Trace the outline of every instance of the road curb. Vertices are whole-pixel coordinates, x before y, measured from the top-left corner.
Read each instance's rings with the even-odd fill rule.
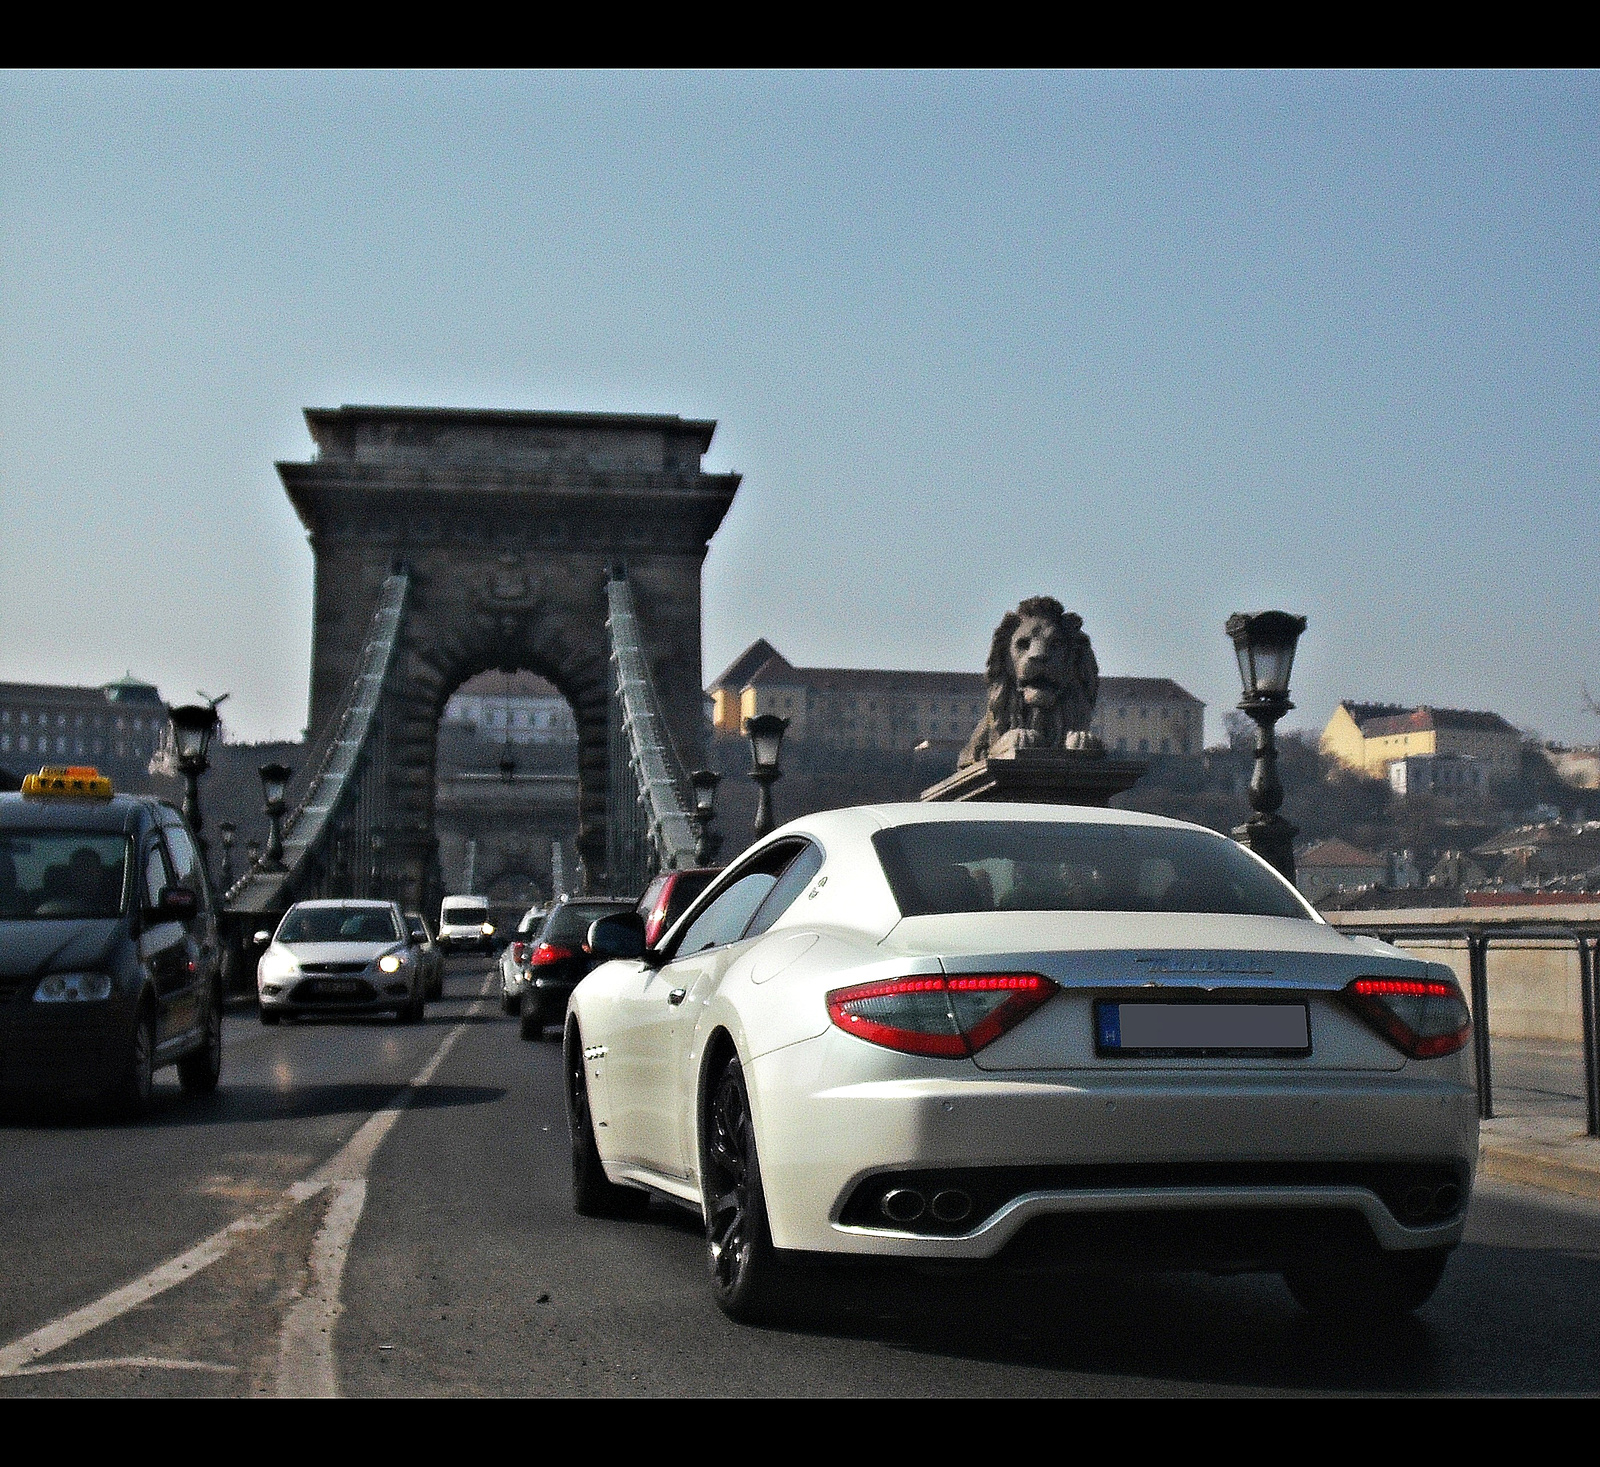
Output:
[[[1533,1148],[1486,1142],[1480,1146],[1479,1169],[1481,1173],[1505,1180],[1600,1201],[1600,1146],[1594,1158],[1564,1156]]]

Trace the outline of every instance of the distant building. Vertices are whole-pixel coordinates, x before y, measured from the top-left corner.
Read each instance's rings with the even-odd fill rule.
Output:
[[[1544,747],[1545,756],[1561,780],[1572,787],[1591,790],[1600,789],[1600,748],[1570,748],[1561,744],[1547,743]]]
[[[116,783],[142,783],[167,727],[168,709],[155,686],[129,675],[103,686],[90,687],[0,682],[0,763],[20,774],[47,764],[91,764],[101,768]]]
[[[1389,779],[1389,764],[1416,755],[1454,755],[1478,759],[1487,782],[1514,778],[1520,773],[1522,737],[1518,730],[1501,716],[1489,712],[1364,703],[1347,700],[1339,704],[1320,738],[1323,751],[1349,768],[1376,778]]]
[[[964,745],[985,712],[988,686],[982,673],[796,667],[764,639],[750,645],[709,688],[712,729],[721,734],[739,734],[746,719],[768,713],[790,719],[789,738],[843,747],[905,750],[923,746],[955,750]],[[1198,754],[1203,747],[1203,702],[1169,679],[1102,677],[1092,729],[1113,750],[1130,754]]]
[[[1416,754],[1389,761],[1388,778],[1391,789],[1400,796],[1427,794],[1453,795],[1482,793],[1485,783],[1485,771],[1482,762],[1473,756],[1449,754]]]
[[[520,672],[507,678],[497,673],[484,673],[464,684],[446,703],[441,726],[491,743],[534,744],[577,743],[576,721],[568,702],[553,685],[531,673]]]
[[[1366,851],[1336,837],[1312,843],[1295,857],[1296,884],[1309,901],[1317,904],[1333,892],[1377,885],[1388,880],[1392,865],[1386,856]]]

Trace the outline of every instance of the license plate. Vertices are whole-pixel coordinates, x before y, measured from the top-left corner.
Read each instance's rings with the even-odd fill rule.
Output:
[[[1306,1003],[1098,1001],[1095,1005],[1096,1053],[1103,1056],[1177,1056],[1188,1055],[1247,1056],[1256,1055],[1301,1056],[1310,1054],[1309,1016]]]
[[[356,994],[360,986],[358,982],[352,979],[329,979],[321,981],[318,985],[318,992],[336,996]]]

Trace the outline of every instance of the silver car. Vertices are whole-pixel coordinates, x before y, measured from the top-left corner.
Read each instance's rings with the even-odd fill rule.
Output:
[[[502,1009],[508,1016],[520,1013],[521,995],[531,987],[531,971],[528,960],[540,926],[546,914],[546,909],[536,906],[529,909],[520,919],[513,939],[502,949],[498,961]]]
[[[418,1023],[425,1015],[427,973],[423,946],[412,941],[409,927],[395,903],[375,900],[328,899],[297,903],[285,916],[258,963],[258,993],[262,1023],[272,1025],[285,1016],[319,1013],[348,1015],[393,1011],[401,1023]]]

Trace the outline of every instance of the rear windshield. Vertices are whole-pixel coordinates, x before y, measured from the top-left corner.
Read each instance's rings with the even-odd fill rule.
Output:
[[[277,941],[288,944],[344,941],[376,943],[393,942],[400,938],[392,913],[382,908],[335,907],[293,908],[285,918],[277,934]]]
[[[1232,840],[1203,832],[1156,827],[1046,822],[975,821],[908,825],[876,833],[873,842],[903,916],[982,911],[1092,911],[1208,913],[1310,918],[1303,903]]]
[[[552,913],[541,936],[544,941],[576,946],[583,942],[593,921],[616,912],[630,910],[629,906],[612,903],[577,903],[559,907]]]
[[[45,833],[8,832],[0,835],[0,920],[115,918],[125,910],[129,868],[127,839],[119,834],[82,834],[54,831]]]

